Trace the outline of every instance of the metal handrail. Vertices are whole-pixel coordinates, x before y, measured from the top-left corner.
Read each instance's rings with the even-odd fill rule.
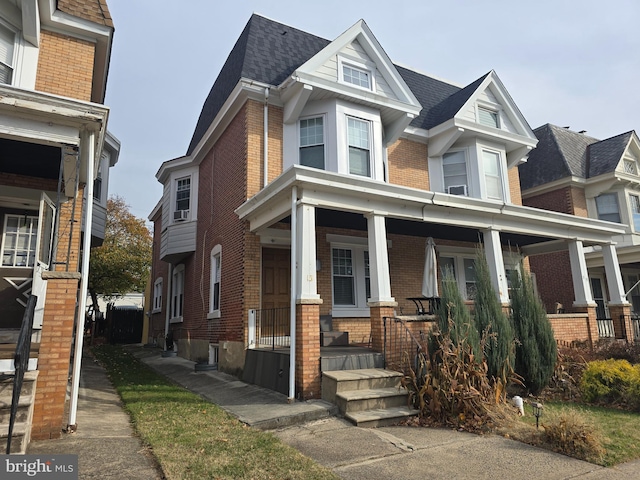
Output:
[[[397,370],[405,374],[409,374],[409,367],[415,371],[419,368],[420,361],[426,361],[427,351],[423,344],[413,333],[402,318],[395,317],[383,317],[384,330],[383,347],[383,354],[385,363],[385,367]],[[408,352],[415,352],[413,367],[409,363]],[[393,328],[394,325],[400,325],[400,332]]]
[[[34,314],[37,300],[37,296],[30,295],[27,302],[17,342],[16,351],[14,357],[14,375],[10,416],[6,453],[10,455],[12,437],[18,406],[24,378],[24,373],[28,370],[28,366],[30,354]]]

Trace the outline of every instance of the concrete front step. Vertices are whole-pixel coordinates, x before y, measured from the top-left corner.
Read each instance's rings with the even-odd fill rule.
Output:
[[[345,414],[345,418],[353,423],[357,426],[370,428],[386,426],[396,424],[406,418],[417,415],[420,411],[407,406],[401,407],[394,407],[382,409],[377,409],[358,412],[354,412]]]
[[[10,454],[25,454],[27,449],[30,430],[30,425],[26,422],[16,422],[13,429]],[[6,450],[8,435],[8,421],[7,424],[0,425],[0,446],[2,454],[6,454]]]
[[[402,374],[388,370],[375,368],[375,369],[337,370],[322,373],[322,398],[332,403],[336,403],[336,394],[343,392],[357,390],[365,390],[379,388],[385,388],[400,387],[401,383]]]
[[[372,353],[349,354],[341,355],[321,356],[321,372],[344,370],[369,369],[376,368],[384,368],[384,358],[381,353],[371,352]]]
[[[353,413],[362,411],[406,406],[408,403],[408,392],[404,389],[391,387],[389,388],[366,389],[341,392],[336,394],[336,403],[340,411],[344,413]]]
[[[8,403],[10,406],[12,399],[13,383],[14,375],[0,376],[0,406]],[[21,398],[31,397],[34,393],[35,389],[35,382],[38,375],[38,371],[27,371],[24,375],[21,394]]]

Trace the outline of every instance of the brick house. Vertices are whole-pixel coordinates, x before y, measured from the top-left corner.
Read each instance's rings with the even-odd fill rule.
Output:
[[[640,289],[637,284],[640,279],[640,216],[640,142],[636,133],[632,131],[602,140],[558,126],[547,124],[533,130],[540,142],[529,156],[528,162],[519,166],[523,204],[585,218],[596,219],[622,224],[624,232],[613,237],[617,254],[617,265],[613,263],[614,257],[606,255],[598,245],[584,249],[588,283],[584,288],[584,304],[595,305],[599,328],[599,337],[614,337],[632,340],[639,337],[638,324],[629,317],[630,312],[636,318],[640,313]],[[566,310],[572,309],[574,299],[571,288],[570,261],[571,250],[539,256],[531,259],[530,266],[537,278],[539,292],[548,312],[553,312],[557,303],[562,304]],[[622,275],[621,284],[617,279],[619,269]]]
[[[82,305],[80,291],[88,270],[80,271],[84,247],[101,244],[104,237],[109,169],[117,162],[120,145],[117,139],[107,132],[108,108],[103,106],[114,27],[105,0],[27,0],[0,3],[0,232],[1,236],[0,295],[0,341],[3,346],[0,372],[13,371],[13,352],[28,296],[34,293],[38,298],[34,319],[33,348],[38,353],[30,362],[31,369],[37,369],[37,383],[33,402],[31,439],[59,438],[62,429],[74,328],[77,304]]]
[[[494,70],[461,87],[392,63],[364,21],[359,21],[334,40],[327,40],[254,14],[240,35],[206,99],[186,155],[164,162],[155,175],[164,188],[162,197],[148,218],[154,222],[153,301],[150,336],[160,341],[169,332],[179,354],[194,361],[217,361],[220,369],[259,381],[267,360],[247,361],[263,344],[264,335],[273,343],[283,338],[289,347],[288,362],[275,367],[290,398],[318,398],[321,394],[321,330],[326,322],[332,331],[347,332],[350,344],[364,345],[379,352],[383,347],[383,317],[417,312],[412,298],[420,298],[425,264],[425,243],[430,236],[435,240],[438,264],[453,269],[462,294],[472,304],[475,283],[474,258],[479,241],[484,247],[494,284],[503,304],[510,302],[506,271],[517,267],[522,257],[548,251],[574,249],[573,266],[577,275],[585,275],[583,248],[602,244],[606,255],[616,256],[610,237],[623,232],[622,226],[522,206],[517,167],[537,144],[536,137]],[[283,311],[286,322],[265,327],[263,320],[276,317]]]

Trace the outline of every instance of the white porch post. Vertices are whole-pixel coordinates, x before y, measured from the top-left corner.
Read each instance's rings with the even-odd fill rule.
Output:
[[[610,304],[617,305],[629,304],[626,297],[618,260],[615,246],[612,244],[602,245],[602,250],[606,276],[610,297]]]
[[[373,212],[365,216],[368,222],[368,239],[370,270],[371,290],[371,297],[367,302],[395,302],[395,298],[391,296],[391,290],[385,221],[385,217],[378,213]]]
[[[315,206],[307,204],[300,203],[297,207],[297,223],[296,248],[297,252],[296,265],[297,263],[296,287],[297,299],[302,300],[319,300],[320,296],[317,292],[316,255]]]
[[[502,249],[500,241],[500,235],[499,231],[491,229],[483,230],[484,245],[485,255],[489,268],[492,284],[498,295],[500,302],[504,304],[509,303],[508,284],[505,272],[504,262]]]
[[[568,242],[568,248],[570,256],[570,260],[572,277],[575,297],[574,306],[586,306],[594,304],[589,282],[588,274],[582,241],[578,240],[573,240]]]

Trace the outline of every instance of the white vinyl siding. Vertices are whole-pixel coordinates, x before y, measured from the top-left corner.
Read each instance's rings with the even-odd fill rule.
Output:
[[[443,161],[444,192],[459,195],[468,195],[468,183],[466,157],[465,151],[463,150],[443,154]]]
[[[7,214],[5,216],[2,243],[2,267],[25,267],[32,268],[35,264],[35,259],[37,239],[38,221],[38,217],[33,216],[13,215]]]
[[[595,198],[598,217],[598,219],[612,222],[621,223],[618,202],[616,193],[608,193],[606,194],[602,194]]]
[[[319,117],[309,118],[300,120],[300,133],[299,137],[300,145],[300,165],[321,169],[325,170],[325,151],[324,128],[324,117]]]

